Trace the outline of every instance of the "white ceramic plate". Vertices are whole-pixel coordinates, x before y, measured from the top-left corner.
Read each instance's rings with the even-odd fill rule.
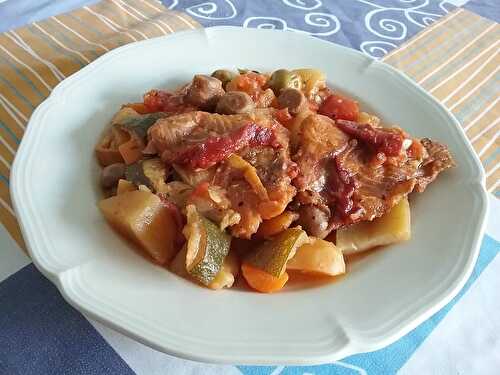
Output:
[[[33,114],[14,163],[11,192],[16,211],[31,255],[36,265],[59,289],[66,300],[85,314],[161,351],[190,359],[212,362],[266,364],[303,364],[327,362],[349,355],[378,349],[396,340],[434,313],[456,294],[469,276],[477,256],[487,207],[483,170],[459,125],[448,111],[410,80],[390,67],[352,50],[294,33],[227,27],[218,27],[181,33],[124,46],[105,55],[61,83]],[[93,155],[93,148],[105,125],[123,103],[137,101],[146,90],[155,87],[173,88],[191,79],[194,73],[207,73],[221,67],[231,68],[244,67],[265,71],[281,68],[316,67],[327,73],[330,84],[354,96],[389,123],[398,124],[415,136],[425,136],[447,143],[459,167],[445,172],[423,194],[411,196],[413,237],[411,241],[387,248],[358,261],[342,281],[315,288],[295,290],[269,295],[233,290],[214,292],[194,285],[149,262],[139,255],[106,224],[95,204],[101,197],[98,185],[98,167]]]

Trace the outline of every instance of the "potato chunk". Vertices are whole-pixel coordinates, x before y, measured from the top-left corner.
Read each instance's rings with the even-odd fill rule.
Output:
[[[117,191],[116,190],[116,195],[120,195],[128,192],[137,190],[137,187],[132,183],[124,179],[120,179],[118,182]]]
[[[409,240],[411,236],[410,211],[408,200],[404,198],[385,215],[370,222],[362,222],[337,230],[337,245],[345,255],[364,251],[375,247],[399,242]]]
[[[290,259],[287,264],[287,270],[293,270],[297,271],[327,275],[332,276],[345,273],[345,265],[342,252],[331,242],[316,238],[310,237],[311,242],[303,245],[299,248],[293,258]]]
[[[99,207],[107,221],[120,233],[143,248],[157,263],[162,264],[171,259],[175,253],[175,249],[174,245],[177,233],[176,234],[177,227],[167,208],[163,205],[159,197],[149,192],[140,190],[136,191],[125,192],[119,195],[109,198],[103,200],[99,203]]]

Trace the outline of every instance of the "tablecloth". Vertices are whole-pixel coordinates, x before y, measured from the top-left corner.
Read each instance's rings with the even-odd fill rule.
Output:
[[[499,234],[498,201],[492,198],[493,208],[488,233],[483,242],[481,254],[473,275],[460,295],[446,307],[421,326],[394,344],[378,352],[350,357],[330,365],[303,367],[214,366],[176,359],[154,351],[98,324],[87,320],[63,301],[55,288],[37,272],[4,230],[0,229],[0,282],[0,332],[0,374],[33,373],[138,373],[149,374],[164,373],[187,374],[191,373],[298,374],[355,373],[393,373],[399,370],[403,373],[496,373],[500,366],[500,320],[493,315],[498,309],[500,261],[495,256],[499,250]],[[367,1],[363,0],[336,2],[312,0],[254,1],[198,1],[171,0],[163,2],[168,8],[181,11],[203,26],[225,24],[286,29],[308,33],[361,50],[370,55],[380,58],[409,40],[421,31],[433,25],[455,7],[450,1]],[[66,1],[41,3],[36,8],[25,1],[0,1],[0,30],[6,30],[93,2]],[[474,1],[466,5],[492,19],[498,18],[498,8],[493,1],[480,2]],[[392,63],[406,71],[409,65],[397,50],[385,58],[392,58]],[[113,5],[141,20],[141,15],[128,6],[129,2],[113,0]],[[490,146],[494,146],[498,136],[495,120],[499,113],[493,111]],[[484,27],[485,35],[489,35],[491,25],[477,21],[477,27]],[[432,81],[434,75],[417,71],[413,74]],[[496,107],[498,100],[487,96],[486,106]],[[494,61],[498,46],[494,44],[489,50]],[[496,161],[498,152],[493,149],[488,157]],[[23,134],[15,134],[10,138],[16,138]],[[136,31],[136,39],[142,38]],[[151,31],[142,30],[143,35]]]

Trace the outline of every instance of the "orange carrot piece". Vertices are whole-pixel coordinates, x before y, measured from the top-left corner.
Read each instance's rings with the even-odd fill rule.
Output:
[[[279,215],[267,220],[264,220],[260,225],[256,235],[257,238],[266,238],[271,237],[280,233],[288,228],[292,223],[294,221],[298,219],[298,214],[294,212],[290,211],[285,211]]]
[[[289,278],[287,273],[285,272],[278,278],[273,276],[262,270],[252,266],[244,262],[241,267],[242,272],[243,276],[249,285],[254,289],[260,292],[265,293],[272,293],[278,291],[284,287]]]
[[[154,112],[143,103],[141,102],[137,102],[139,103],[129,103],[124,105],[123,107],[131,108],[132,109],[136,111],[137,113],[142,114],[147,114],[153,112]]]

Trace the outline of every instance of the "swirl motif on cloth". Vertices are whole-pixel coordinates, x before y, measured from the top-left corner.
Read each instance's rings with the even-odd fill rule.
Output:
[[[358,49],[369,56],[379,59],[423,29],[448,13],[453,7],[449,0],[356,0],[337,2],[329,2],[321,0],[254,0],[250,1],[240,0],[162,0],[163,4],[169,8],[186,12],[205,26],[228,25],[240,26],[252,28],[284,30],[306,34]]]

